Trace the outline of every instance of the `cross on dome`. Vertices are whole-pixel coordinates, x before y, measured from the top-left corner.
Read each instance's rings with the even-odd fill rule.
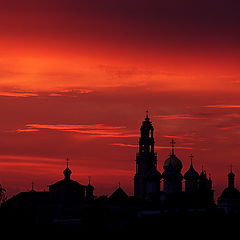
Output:
[[[68,157],[66,158],[67,168],[69,167],[69,158]]]
[[[170,143],[172,147],[172,154],[174,154],[174,146],[176,143],[173,138],[172,141]]]
[[[149,111],[150,110],[146,110],[146,118],[144,119],[149,120],[149,115],[148,117]]]
[[[189,157],[191,161],[191,167],[192,165],[192,161],[194,157],[193,154],[190,154]]]

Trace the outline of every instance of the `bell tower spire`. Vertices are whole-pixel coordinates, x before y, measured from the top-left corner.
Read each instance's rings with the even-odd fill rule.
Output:
[[[150,112],[147,109],[145,119],[142,123],[142,125],[140,129],[141,134],[139,142],[139,152],[142,153],[146,153],[150,152],[154,153],[154,136],[153,138],[154,133],[154,129],[149,117],[148,113]]]
[[[230,188],[234,188],[235,186],[235,175],[232,171],[232,164],[230,168],[230,173],[228,175],[228,187]]]
[[[136,164],[136,173],[134,179],[134,196],[143,199],[147,199],[153,197],[159,196],[160,192],[160,183],[161,175],[157,169],[157,156],[154,150],[154,129],[149,117],[149,112],[147,109],[145,118],[142,124],[140,129],[139,148],[139,152],[137,153]]]

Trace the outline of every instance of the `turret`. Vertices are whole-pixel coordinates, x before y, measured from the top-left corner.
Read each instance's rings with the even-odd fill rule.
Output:
[[[188,170],[184,175],[185,183],[185,192],[197,192],[198,190],[198,184],[199,176],[198,172],[194,169],[192,161],[193,156],[192,154],[189,156],[191,160],[190,166]]]
[[[91,184],[90,182],[91,178],[90,176],[89,178],[89,182],[87,186],[86,187],[86,199],[87,201],[91,201],[94,200],[94,196],[93,191],[94,193],[94,188]]]

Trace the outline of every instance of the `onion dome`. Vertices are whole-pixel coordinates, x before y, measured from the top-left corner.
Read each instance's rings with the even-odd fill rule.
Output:
[[[232,171],[232,169],[228,175],[228,177],[229,177],[232,178],[230,177],[234,178],[235,176],[235,175]]]
[[[174,168],[170,166],[171,167],[166,167],[164,172],[162,174],[163,179],[166,180],[170,181],[174,180],[172,181],[178,180],[182,180],[183,177],[181,173],[179,172],[181,171],[179,171]]]
[[[67,167],[63,172],[63,173],[66,177],[66,175],[71,175],[72,173],[72,171]]]
[[[63,173],[65,177],[65,180],[70,180],[70,175],[71,177],[72,172],[69,168],[69,158],[67,158],[66,161],[67,165],[65,171],[64,169]]]
[[[65,179],[70,179],[70,177],[72,173],[72,171],[67,167],[63,172],[63,173],[65,177]]]
[[[179,172],[180,172],[183,166],[181,160],[177,158],[175,154],[173,153],[175,152],[172,152],[168,159],[165,160],[163,168],[166,170],[169,166],[170,167],[178,171]]]
[[[228,188],[224,189],[221,195],[221,198],[239,198],[240,196],[240,192],[235,188],[226,187]]]
[[[229,174],[228,175],[228,187],[224,189],[224,191],[222,193],[221,197],[224,198],[240,198],[240,192],[233,186],[235,185],[234,182],[235,175],[232,171],[232,167],[231,166],[231,170]]]
[[[195,170],[192,164],[192,162],[190,166],[190,167],[186,173],[184,175],[184,179],[187,180],[198,180],[199,176],[198,172]]]
[[[165,160],[163,168],[166,170],[166,169],[170,167],[174,169],[179,172],[181,171],[183,166],[181,160],[177,158],[174,152],[174,146],[176,143],[173,138],[171,142],[170,142],[172,145],[172,151],[168,159]]]

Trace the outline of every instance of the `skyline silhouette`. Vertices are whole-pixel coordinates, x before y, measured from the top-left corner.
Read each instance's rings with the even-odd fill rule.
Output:
[[[134,192],[129,195],[141,199],[152,199],[153,200],[160,199],[160,191],[167,192],[195,192],[194,188],[198,188],[198,183],[203,175],[206,180],[210,182],[211,188],[213,184],[211,174],[207,172],[202,164],[201,172],[198,173],[194,168],[193,159],[194,157],[192,153],[188,156],[190,160],[188,164],[189,167],[187,171],[181,173],[183,166],[182,161],[175,154],[176,142],[173,138],[170,142],[170,152],[169,156],[161,167],[163,168],[163,172],[160,173],[157,165],[158,159],[157,153],[155,151],[154,127],[149,116],[149,112],[147,109],[145,118],[140,129],[139,146],[139,152],[137,152],[136,169],[133,184]],[[75,192],[84,192],[80,198],[94,199],[103,196],[111,196],[107,194],[94,195],[93,192],[95,189],[91,184],[91,180],[92,176],[88,176],[88,184],[82,185],[76,182],[79,186],[79,189]],[[63,171],[65,182],[68,181],[75,183],[71,178],[72,171],[69,167],[69,157],[66,157],[65,161],[66,169]],[[170,186],[172,179],[169,174],[173,174],[173,170],[167,169],[170,167],[176,168],[180,175],[179,184]],[[228,188],[235,188],[235,174],[233,174],[233,166],[230,164],[230,173],[228,174]],[[1,202],[5,202],[8,198],[6,193],[6,189],[1,186]],[[225,190],[214,198],[214,188],[212,191],[212,201],[217,204],[218,198],[223,195],[227,188]],[[51,185],[47,185],[50,191],[64,182],[64,181],[60,181]],[[148,184],[147,181],[145,187],[142,185],[148,175],[152,179]],[[36,183],[32,182],[30,192],[36,192],[34,185]],[[233,176],[232,180],[229,180],[229,175]],[[121,183],[118,182],[119,189],[121,189]],[[169,183],[165,183],[169,179],[171,179]],[[89,195],[87,189],[91,189]],[[193,183],[186,183],[193,180]],[[13,196],[9,196],[10,200]],[[168,174],[167,171],[171,171]],[[46,190],[42,191],[46,193]],[[192,179],[196,179],[196,181]]]
[[[133,234],[140,237],[142,234],[155,235],[159,226],[167,232],[176,229],[181,229],[185,226],[191,230],[198,231],[200,226],[201,234],[211,231],[216,234],[215,224],[219,226],[223,225],[226,231],[233,226],[234,222],[240,215],[240,192],[235,186],[235,175],[231,166],[228,176],[228,184],[222,192],[220,197],[214,200],[214,190],[211,176],[207,176],[205,168],[199,173],[194,169],[193,154],[189,155],[188,171],[183,172],[183,163],[178,157],[175,147],[176,143],[173,138],[170,143],[170,154],[163,163],[163,172],[158,171],[158,156],[155,151],[155,139],[154,127],[147,111],[146,115],[141,124],[138,144],[139,148],[136,154],[136,168],[132,183],[134,187],[134,195],[128,195],[125,191],[120,182],[110,194],[98,196],[94,193],[96,189],[89,175],[87,184],[83,184],[72,177],[72,170],[68,156],[65,161],[65,167],[62,172],[63,178],[47,186],[49,191],[37,191],[34,187],[34,182],[31,183],[31,190],[18,193],[12,197],[6,200],[6,191],[0,184],[0,223],[6,229],[17,229],[19,235],[26,234],[23,230],[25,225],[31,228],[29,234],[37,232],[41,229],[41,233],[47,232],[56,236],[80,234],[91,236],[113,233],[124,234]]]
[[[236,1],[214,0],[208,1],[172,0],[168,1],[162,0],[103,0],[99,1],[69,0],[43,0],[39,1],[25,0],[0,0],[0,19],[2,23],[0,27],[0,109],[1,113],[0,126],[0,183],[6,191],[9,198],[21,192],[31,191],[33,182],[35,191],[48,191],[48,185],[62,178],[60,173],[65,166],[65,158],[69,157],[74,179],[84,186],[88,185],[88,177],[91,176],[91,183],[95,188],[94,193],[98,196],[107,195],[115,191],[119,182],[126,193],[132,196],[134,192],[133,179],[135,172],[135,155],[138,148],[139,126],[147,108],[155,129],[155,151],[158,156],[158,170],[162,174],[164,161],[168,158],[172,147],[169,142],[174,139],[176,143],[174,147],[176,155],[183,162],[182,174],[188,170],[190,162],[189,154],[193,155],[193,167],[200,174],[203,165],[212,178],[216,201],[228,184],[228,175],[231,164],[235,175],[235,187],[240,190],[239,138],[240,120],[240,72],[239,67],[240,43],[240,3]]]
[[[155,146],[155,150],[156,149],[166,150],[170,152],[169,156],[176,151],[178,156],[179,152],[183,149],[187,152],[188,150],[190,153],[191,149],[186,148],[179,146],[178,148],[176,140],[173,137],[172,139],[169,143],[169,146],[165,147],[166,146]],[[201,169],[198,169],[199,173],[202,171],[207,172],[203,169],[206,169],[202,160],[200,164],[198,160],[198,164],[194,161],[193,160],[194,157],[192,153],[186,157],[190,158],[189,159],[184,161],[184,172],[188,171],[188,166],[196,165],[201,165]],[[220,196],[222,191],[225,187],[227,182],[225,176],[223,175],[221,180],[220,183],[222,186],[218,189],[218,185],[215,185],[213,181],[214,190],[216,187],[217,189],[217,193],[215,193],[215,201]],[[27,186],[21,186],[18,191],[8,194],[8,197],[12,198],[11,197],[19,192],[21,192],[21,189],[26,191],[36,189],[36,182],[32,181],[33,182],[29,183],[29,187]],[[105,192],[97,191],[99,197],[100,196],[109,195],[109,194],[120,182],[120,178],[115,177],[117,178],[113,180],[112,188],[108,188],[111,190],[107,192]],[[89,183],[90,179],[95,177],[92,173],[91,176],[83,177],[80,172],[75,172],[75,176],[76,175],[78,179],[81,179],[81,182]],[[133,195],[134,191],[133,188],[133,184],[125,183],[121,185],[126,188],[129,195]],[[159,161],[161,164],[158,168],[161,172],[164,170],[164,166],[162,163],[164,162],[164,156],[160,156]],[[41,191],[46,191],[47,187],[48,185],[49,187],[49,183],[45,186],[43,186],[42,183],[38,182],[38,186],[42,186],[41,187],[37,189]],[[70,159],[68,154],[68,156],[64,160],[67,167],[68,169]],[[226,176],[228,172],[228,168],[232,170],[234,168],[232,164],[230,166],[225,169],[225,174]],[[135,145],[126,145],[126,147],[135,147],[137,150],[138,144],[133,144]],[[37,174],[32,173],[32,179],[36,178]],[[208,172],[208,176],[215,176],[212,172]],[[146,112],[146,117],[148,120],[149,113],[148,109]],[[131,173],[134,174],[134,169],[129,169],[129,172],[133,172]],[[97,187],[99,183],[96,181],[94,181]],[[61,169],[56,169],[57,173]],[[52,181],[51,176],[49,176],[50,181]],[[112,127],[117,129],[120,127]],[[238,183],[236,183],[237,189],[238,187]],[[161,186],[163,183],[163,181],[161,181]],[[165,158],[166,159],[168,155],[166,155]],[[215,172],[213,167],[213,172],[214,173]],[[98,125],[96,126],[100,125],[102,124],[96,124]],[[130,167],[133,164],[131,163]],[[123,146],[125,145],[121,145],[119,146]],[[206,163],[207,167],[208,163]],[[73,162],[74,164],[74,161],[70,161]],[[133,176],[132,174],[131,179]],[[30,186],[31,183],[31,188]],[[130,189],[129,187],[130,184]],[[184,190],[184,185],[183,188]]]

